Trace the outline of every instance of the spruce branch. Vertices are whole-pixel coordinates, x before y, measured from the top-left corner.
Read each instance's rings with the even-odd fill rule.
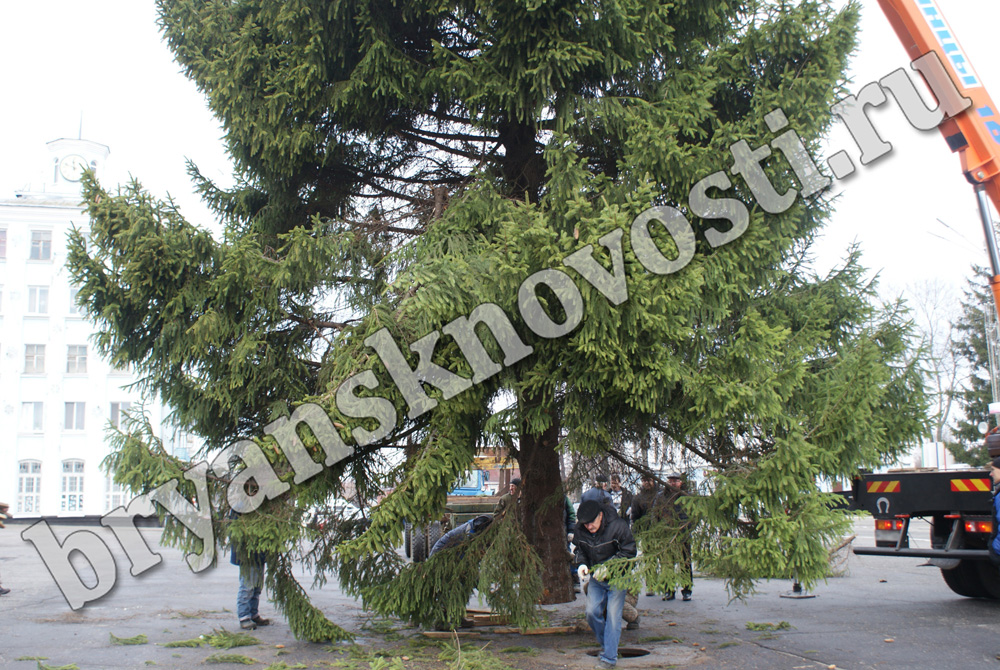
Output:
[[[350,326],[347,322],[333,322],[316,319],[311,319],[295,315],[289,312],[285,313],[286,318],[295,322],[301,324],[318,333],[322,329],[328,329],[340,331]]]
[[[698,448],[686,440],[681,439],[668,428],[658,421],[654,421],[651,425],[656,428],[686,449],[690,451],[707,462],[715,466],[721,470],[726,470],[729,466],[714,458],[706,452]]]

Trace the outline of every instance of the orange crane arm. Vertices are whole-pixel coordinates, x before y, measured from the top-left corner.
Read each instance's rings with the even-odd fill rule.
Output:
[[[877,0],[912,61],[932,51],[936,52],[960,93],[973,101],[972,105],[959,114],[942,122],[938,127],[952,151],[959,154],[963,171],[966,177],[976,188],[991,267],[991,287],[996,308],[1000,313],[1000,260],[991,219],[983,195],[991,199],[996,209],[1000,212],[1000,111],[994,103],[940,10],[936,0]]]

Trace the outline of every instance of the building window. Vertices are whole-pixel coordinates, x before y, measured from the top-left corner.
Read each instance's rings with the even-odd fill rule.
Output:
[[[48,314],[48,302],[49,288],[46,286],[28,286],[28,297],[27,314]]]
[[[19,513],[36,514],[40,512],[40,501],[41,463],[37,461],[20,461],[19,466],[19,473],[16,511]]]
[[[62,463],[63,474],[62,479],[61,512],[75,512],[83,510],[84,473],[84,462],[80,460],[67,460]]]
[[[77,315],[81,314],[81,309],[77,302],[77,297],[79,289],[75,287],[71,287],[69,295],[69,309],[68,311],[70,315]]]
[[[112,402],[110,405],[110,421],[112,426],[117,429],[120,429],[123,417],[123,413],[128,411],[131,406],[131,402]]]
[[[183,461],[188,461],[196,450],[195,446],[194,436],[178,427],[174,432],[169,442],[169,452],[175,457]]]
[[[31,243],[29,257],[30,260],[51,260],[52,242],[52,232],[47,230],[35,230],[31,232]]]
[[[129,495],[127,490],[121,484],[114,482],[112,476],[108,475],[105,480],[106,486],[105,488],[106,492],[105,513],[125,505],[129,502]]]
[[[85,427],[85,402],[65,402],[65,416],[64,429],[68,431],[82,431]]]
[[[87,349],[86,345],[68,345],[66,373],[87,373]]]
[[[0,229],[0,260],[6,259],[7,245],[7,229]]]
[[[45,363],[45,345],[34,345],[30,344],[25,346],[25,374],[38,373],[44,373]]]
[[[21,432],[43,432],[44,406],[43,402],[23,402],[21,416]]]

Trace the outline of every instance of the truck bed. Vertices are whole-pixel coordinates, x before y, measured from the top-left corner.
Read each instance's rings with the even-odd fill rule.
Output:
[[[471,520],[477,516],[485,514],[492,514],[501,496],[456,496],[448,495],[446,508],[450,521],[449,526],[454,527]]]
[[[866,474],[855,480],[854,497],[856,508],[867,511],[877,518],[893,518],[897,515],[922,516],[951,513],[989,514],[992,506],[991,483],[988,470],[969,470],[941,471],[901,471],[878,474]]]

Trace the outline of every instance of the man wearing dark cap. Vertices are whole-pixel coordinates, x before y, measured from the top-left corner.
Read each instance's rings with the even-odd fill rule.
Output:
[[[508,509],[514,509],[517,516],[519,516],[519,508],[521,492],[521,478],[515,477],[510,481],[509,492],[504,494],[500,499],[497,504],[494,511],[494,516],[498,518],[505,514]]]
[[[589,501],[594,501],[603,506],[612,504],[612,499],[610,495],[607,491],[608,481],[608,477],[603,474],[599,474],[595,477],[593,487],[584,492],[581,498],[581,503]]]
[[[641,490],[633,499],[631,503],[631,521],[634,524],[652,510],[659,494],[656,482],[652,475],[646,474],[641,477]]]
[[[611,507],[588,499],[581,504],[577,512],[578,520],[573,540],[578,575],[582,578],[590,574],[591,578],[587,591],[586,612],[587,621],[602,648],[596,668],[606,670],[616,666],[626,590],[614,589],[608,584],[609,575],[604,563],[614,558],[634,558],[637,553],[635,541],[628,524],[617,515]]]
[[[690,539],[690,532],[688,528],[689,518],[679,501],[681,497],[687,495],[683,490],[683,480],[681,474],[676,472],[672,472],[667,475],[667,486],[663,493],[665,501],[663,508],[672,523],[681,528],[680,532],[682,557],[684,562],[684,579],[681,585],[682,601],[688,601],[692,600],[693,578]],[[664,596],[664,600],[675,600],[675,594],[673,590]]]

